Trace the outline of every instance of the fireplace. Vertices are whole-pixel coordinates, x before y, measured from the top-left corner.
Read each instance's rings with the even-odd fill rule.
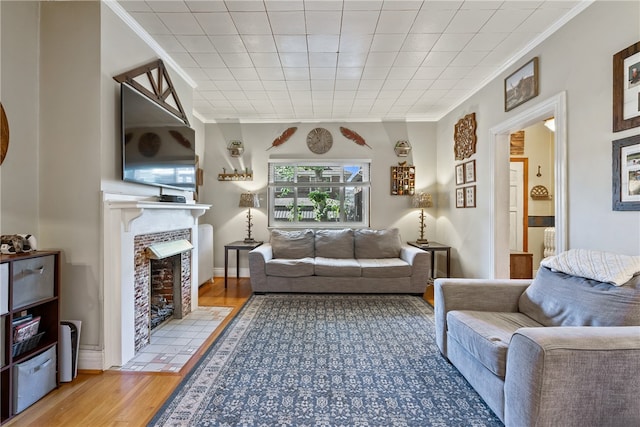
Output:
[[[104,349],[98,349],[93,353],[99,368],[106,369],[123,365],[133,358],[138,350],[149,344],[151,327],[150,313],[151,307],[151,256],[147,250],[158,247],[161,255],[174,249],[175,242],[188,242],[189,248],[170,255],[180,259],[180,297],[174,297],[174,307],[181,308],[183,316],[195,309],[198,303],[198,263],[194,262],[198,249],[198,218],[208,210],[211,206],[192,203],[164,203],[145,200],[138,197],[103,192],[104,282],[104,318],[103,323]]]

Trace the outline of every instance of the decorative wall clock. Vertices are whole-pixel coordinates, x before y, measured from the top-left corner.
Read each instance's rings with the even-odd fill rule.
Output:
[[[333,140],[331,133],[327,129],[321,128],[314,128],[308,133],[307,138],[307,145],[310,150],[314,153],[319,154],[323,154],[330,150],[332,146]]]
[[[476,125],[475,113],[471,113],[459,120],[455,126],[454,139],[454,152],[456,160],[462,160],[471,156],[476,152],[476,144],[477,140],[476,133]]]

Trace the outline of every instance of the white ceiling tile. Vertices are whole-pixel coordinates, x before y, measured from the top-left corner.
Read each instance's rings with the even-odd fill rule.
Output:
[[[325,67],[335,68],[337,65],[337,53],[324,53],[312,52],[308,54],[309,62],[309,67],[322,68],[327,68]]]
[[[446,32],[451,33],[474,33],[479,31],[491,17],[495,11],[489,10],[459,10],[454,16],[446,28]]]
[[[246,100],[246,96],[244,92],[239,90],[226,90],[225,93],[226,98],[230,101]]]
[[[185,48],[178,40],[175,36],[171,35],[154,35],[153,37],[164,50],[169,53],[180,52],[186,52]]]
[[[336,90],[334,93],[334,100],[347,101],[349,101],[349,106],[351,101],[355,98],[356,94],[356,90]]]
[[[409,81],[409,79],[390,79],[386,80],[383,86],[384,91],[385,90],[403,90],[407,85]]]
[[[222,100],[226,99],[223,94],[222,91],[214,90],[216,91],[210,90],[203,90],[202,93],[203,97],[208,100]]]
[[[313,80],[310,80],[312,88],[312,91],[330,91],[334,90],[334,80],[330,79],[315,79],[317,80],[311,79]]]
[[[423,91],[429,89],[432,84],[435,80],[431,79],[432,80],[424,79],[418,79],[414,78],[408,83],[406,88],[404,89],[406,90]]]
[[[306,68],[300,68],[284,67],[283,69],[284,75],[287,81],[302,80],[309,80],[310,76],[309,69],[305,67]]]
[[[357,90],[360,81],[359,80],[351,79],[337,79],[335,82],[335,89],[336,91],[341,90]]]
[[[401,47],[405,39],[405,34],[375,34],[371,46],[370,51],[375,52],[397,52]]]
[[[391,67],[370,67],[368,66],[364,68],[362,78],[365,79],[385,79],[390,71]]]
[[[340,37],[340,45],[339,49],[340,53],[358,52],[362,52],[364,53],[368,52],[372,42],[373,34],[366,34],[362,35],[354,34],[342,34]]]
[[[474,67],[479,64],[482,60],[487,54],[487,52],[465,52],[463,51],[458,54],[449,65],[451,67]]]
[[[397,56],[393,65],[400,67],[416,67],[421,65],[428,54],[425,52],[399,52]]]
[[[336,73],[336,79],[360,79],[362,75],[363,69],[359,67],[338,67]]]
[[[289,93],[287,90],[274,90],[269,93],[269,98],[272,100],[285,100],[289,101],[290,98]]]
[[[144,1],[134,0],[121,0],[117,2],[129,13],[136,12],[149,12],[154,11]]]
[[[519,25],[515,31],[520,32],[540,32],[548,28],[556,21],[559,13],[555,10],[544,9],[546,10],[535,10],[528,16],[526,20]]]
[[[283,11],[304,10],[304,4],[303,0],[265,0],[265,4],[267,11]]]
[[[342,34],[357,34],[359,35],[374,34],[380,13],[381,12],[373,11],[344,11],[342,19]]]
[[[472,71],[475,67],[463,67],[451,66],[446,68],[446,70],[438,77],[444,79],[451,79],[449,80],[457,79],[459,80],[469,78]]]
[[[306,34],[339,34],[341,26],[342,16],[341,12],[335,11],[308,11],[305,13],[306,23]]]
[[[228,13],[196,13],[194,16],[204,31],[208,35],[217,35],[238,34],[235,24]]]
[[[442,33],[452,19],[456,12],[455,10],[437,10],[433,11],[423,8],[418,14],[415,21],[410,30],[411,33]],[[440,2],[444,4],[449,2]]]
[[[388,80],[396,80],[394,79],[403,80],[408,80],[412,78],[418,68],[417,66],[413,67],[397,67],[395,66],[391,68],[387,77]]]
[[[336,68],[311,67],[309,70],[310,72],[310,78],[313,80],[318,79],[322,80],[327,79],[334,80],[336,73]]]
[[[147,5],[156,13],[167,12],[188,12],[190,11],[187,6],[183,1],[168,1],[146,1]]]
[[[268,103],[268,96],[261,86],[260,90],[245,90],[245,94],[248,100],[255,101],[267,101]]]
[[[279,54],[281,63],[283,67],[309,67],[308,55],[305,53],[285,52]]]
[[[311,87],[310,82],[307,78],[306,80],[297,80],[295,81],[287,80],[287,87],[289,91],[311,91]],[[285,74],[286,76],[286,72],[285,70]]]
[[[264,87],[267,91],[278,90],[286,90],[286,82],[282,79],[276,79],[274,80],[263,80],[262,82]]]
[[[265,11],[263,0],[225,0],[226,7],[230,12],[237,11]]]
[[[368,55],[366,63],[366,67],[374,67],[391,66],[393,63],[397,54],[396,52],[372,52]]]
[[[196,79],[207,79],[208,77],[204,70],[198,67],[183,67],[184,70],[191,78]]]
[[[531,39],[537,36],[537,33],[532,33],[516,32],[512,33],[499,44],[495,49],[495,51],[500,51],[517,52],[529,43]]]
[[[168,27],[163,23],[160,19],[157,14],[153,13],[148,13],[132,12],[131,15],[145,30],[145,31],[151,35],[165,35],[172,34]]]
[[[304,0],[305,10],[330,10],[337,11],[342,10],[343,2],[342,0]]]
[[[276,44],[272,35],[242,35],[241,38],[244,44],[247,51],[251,53],[254,52],[277,52]]]
[[[509,10],[499,10],[488,20],[485,27],[481,30],[491,32],[511,32],[516,30],[532,12],[531,10],[525,10],[511,9]]]
[[[281,12],[269,12],[269,18],[273,34],[283,35],[284,34],[306,34],[305,16],[303,11],[283,11]]]
[[[473,37],[469,42],[463,49],[465,51],[482,51],[486,52],[494,50],[508,35],[508,33],[476,33]]]
[[[201,67],[189,53],[184,52],[182,53],[176,53],[171,56],[177,62],[180,67],[184,68],[188,68]]]
[[[261,67],[255,67],[262,81],[284,80],[284,76],[281,68]]]
[[[254,68],[242,67],[240,68],[230,68],[231,73],[238,82],[245,80],[249,80],[253,81],[259,78]]]
[[[428,67],[420,67],[416,72],[414,76],[415,79],[437,79],[442,73],[445,69],[445,67]]]
[[[377,11],[382,10],[383,0],[362,0],[358,1],[344,1],[344,10],[357,10],[361,11],[365,10],[372,11]]]
[[[224,89],[224,86],[219,86],[217,82],[222,81],[234,80],[234,78],[230,71],[226,68],[207,68],[203,71],[214,81],[219,88]]]
[[[457,56],[458,52],[430,52],[427,56],[423,62],[422,67],[444,67],[449,65],[453,59]]]
[[[180,35],[176,37],[181,44],[182,44],[187,51],[197,53],[215,52],[215,48],[207,36],[194,36]]]
[[[508,1],[497,0],[491,1],[485,1],[473,0],[471,1],[466,1],[460,6],[459,10],[476,10],[474,11],[483,10],[497,10],[501,8],[504,4],[510,2]]]
[[[209,38],[219,53],[238,53],[247,52],[243,42],[241,37],[238,35],[220,35],[216,36],[210,36]]]
[[[271,27],[266,12],[232,12],[231,16],[239,33],[242,34],[257,34],[262,35],[266,34],[271,35]]]
[[[383,5],[383,10],[420,10],[425,0],[394,0],[392,1],[385,1]]]
[[[278,67],[281,65],[280,61],[280,57],[277,53],[269,52],[264,53],[262,52],[253,52],[249,54],[255,67]]]
[[[439,78],[432,84],[431,89],[438,90],[450,89],[455,86],[457,80],[448,80]]]
[[[218,89],[214,82],[208,78],[205,80],[198,80],[196,81],[197,85],[197,91],[194,91],[194,93],[199,93],[210,90],[218,90]]]
[[[281,52],[307,52],[306,36],[302,35],[276,35],[274,37],[278,51]]]
[[[159,13],[157,16],[173,34],[180,35],[199,35],[204,33],[195,18],[190,13]]]
[[[404,42],[401,51],[426,52],[430,51],[440,37],[440,34],[408,34]]]
[[[191,12],[218,12],[227,10],[224,2],[220,1],[213,1],[191,0],[186,0],[185,3]]]
[[[234,67],[249,67],[254,66],[248,53],[221,53],[220,55],[227,67],[231,68]]]
[[[379,93],[379,90],[358,90],[355,102],[358,103],[362,100],[371,100],[371,102],[377,98]]]
[[[338,56],[338,67],[364,67],[367,57],[366,53],[343,53],[341,52]]]
[[[339,34],[326,34],[324,35],[311,35],[307,36],[307,40],[308,48],[309,52],[331,52],[335,53],[338,52],[339,44]]]
[[[462,50],[471,39],[474,34],[468,33],[464,33],[450,34],[446,33],[441,35],[441,36],[433,47],[431,51],[458,51]]]
[[[385,80],[381,79],[363,79],[360,83],[359,88],[358,86],[359,91],[379,91],[383,86],[385,82]]]
[[[264,88],[261,81],[248,79],[244,79],[241,81],[237,81],[243,91],[248,92],[253,92],[264,93]],[[249,96],[246,97],[250,100]],[[257,72],[256,75],[257,77]]]
[[[383,10],[380,15],[380,18],[376,29],[376,33],[395,33],[406,34],[413,24],[417,15],[417,10],[413,10],[409,11],[405,10],[400,11],[398,10]]]

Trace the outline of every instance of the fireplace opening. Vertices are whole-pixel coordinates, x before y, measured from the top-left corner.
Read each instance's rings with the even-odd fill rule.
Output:
[[[150,328],[152,330],[171,318],[182,318],[181,303],[176,304],[176,301],[181,301],[181,256],[178,254],[166,258],[150,260],[150,288]]]

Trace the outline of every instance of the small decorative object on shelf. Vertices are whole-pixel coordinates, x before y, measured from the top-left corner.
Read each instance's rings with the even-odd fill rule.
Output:
[[[433,206],[431,194],[420,192],[414,195],[412,201],[412,205],[416,208],[420,208],[420,238],[416,240],[416,243],[421,244],[427,244],[428,242],[424,235],[425,225],[424,218],[425,220],[424,209]]]
[[[241,194],[239,203],[239,207],[244,208],[248,208],[247,217],[247,236],[244,240],[244,243],[254,243],[255,241],[251,235],[251,230],[252,224],[251,220],[252,218],[251,212],[251,208],[256,208],[260,206],[259,199],[257,195],[250,192],[246,192]]]
[[[402,162],[404,166],[391,166],[391,195],[404,195],[411,196],[415,194],[415,167],[412,165],[406,165],[406,162]]]
[[[395,144],[394,149],[395,154],[399,157],[407,157],[412,148],[408,141],[404,140],[400,140]]]
[[[243,142],[236,140],[230,142],[227,148],[229,152],[231,157],[239,157],[243,154],[244,150]]]
[[[246,168],[244,173],[239,173],[236,168],[233,173],[227,173],[225,168],[223,168],[223,173],[218,174],[218,181],[253,181],[253,173]]]

